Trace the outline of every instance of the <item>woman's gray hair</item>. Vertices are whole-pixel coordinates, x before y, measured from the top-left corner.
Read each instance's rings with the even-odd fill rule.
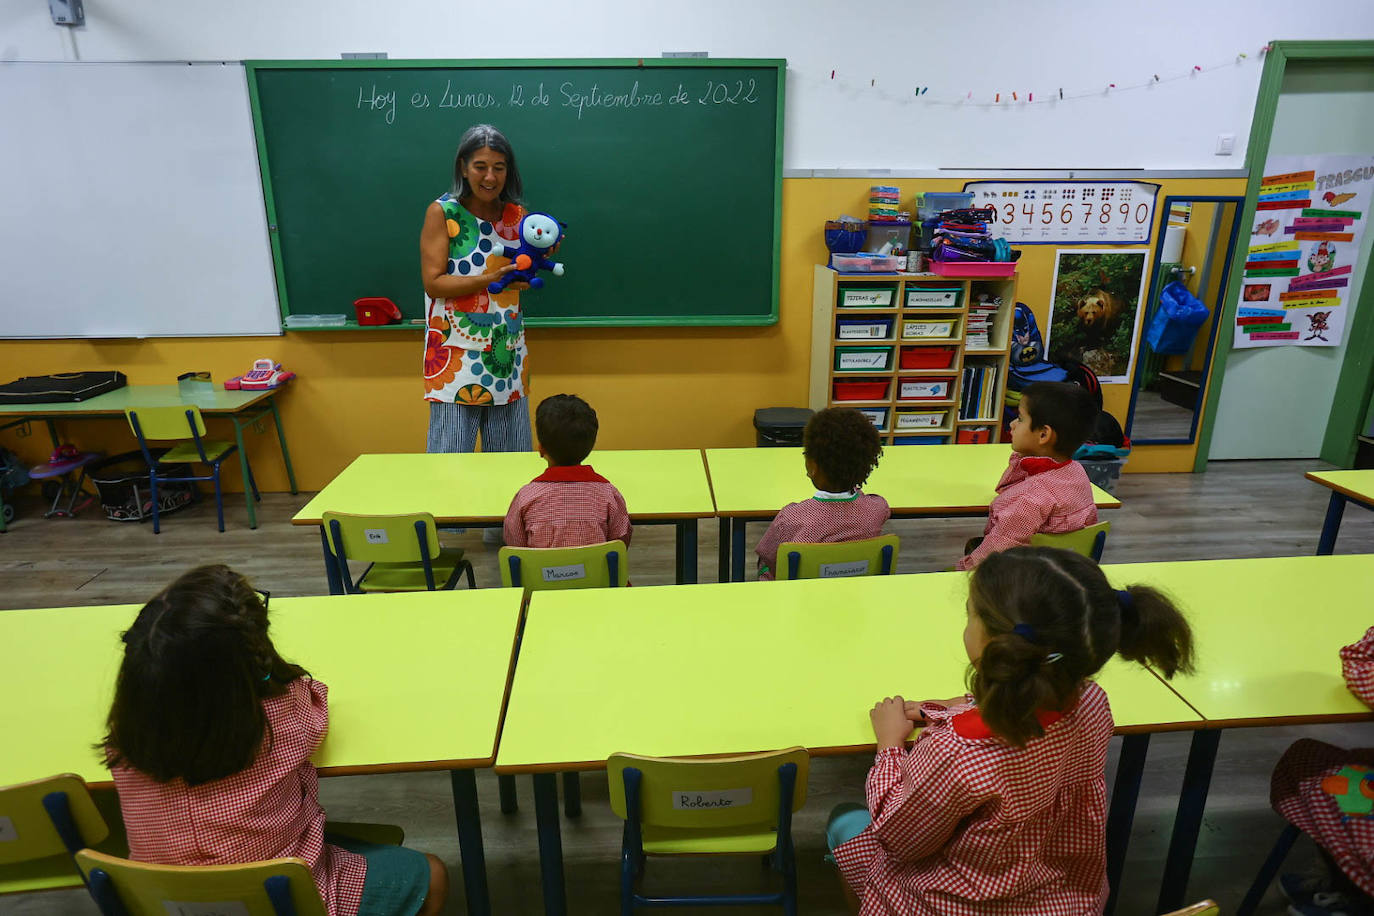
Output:
[[[498,129],[489,124],[478,124],[470,127],[462,136],[455,156],[452,194],[460,199],[469,195],[470,189],[463,174],[464,163],[478,150],[484,147],[489,148],[505,157],[507,167],[505,184],[500,196],[501,201],[519,203],[522,195],[522,184],[514,152],[509,141]]]

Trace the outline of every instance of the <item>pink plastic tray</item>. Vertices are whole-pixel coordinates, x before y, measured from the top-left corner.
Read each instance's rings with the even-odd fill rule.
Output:
[[[929,266],[930,270],[939,276],[961,278],[1009,277],[1014,275],[1016,268],[1016,262],[950,262],[930,261]]]

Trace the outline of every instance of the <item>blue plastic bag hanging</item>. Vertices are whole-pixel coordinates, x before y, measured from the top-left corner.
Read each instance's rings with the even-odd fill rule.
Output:
[[[1161,355],[1184,354],[1190,350],[1199,329],[1209,316],[1209,309],[1180,282],[1174,280],[1160,292],[1159,303],[1144,338],[1154,352]]]

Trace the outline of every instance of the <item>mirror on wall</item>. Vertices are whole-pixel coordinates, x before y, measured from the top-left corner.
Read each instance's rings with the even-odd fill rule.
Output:
[[[1126,430],[1133,444],[1184,444],[1194,442],[1231,262],[1235,254],[1243,197],[1169,197],[1164,201],[1161,231],[1155,244],[1153,274],[1141,327],[1134,382]]]

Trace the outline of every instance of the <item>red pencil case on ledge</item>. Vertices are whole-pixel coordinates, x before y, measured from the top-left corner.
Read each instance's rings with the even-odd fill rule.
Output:
[[[359,326],[377,326],[398,323],[402,317],[399,309],[391,299],[384,297],[367,297],[356,300],[354,304],[357,319]]]

